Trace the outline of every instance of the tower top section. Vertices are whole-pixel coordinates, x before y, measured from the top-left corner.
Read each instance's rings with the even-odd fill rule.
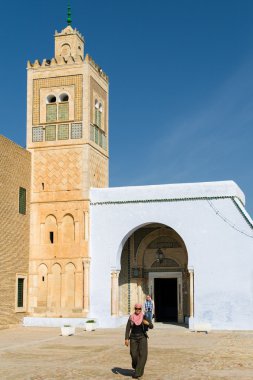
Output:
[[[85,44],[84,38],[81,34],[77,29],[73,29],[71,25],[70,26],[71,20],[71,16],[68,15],[68,21],[69,25],[60,32],[55,31],[55,56],[56,60],[61,57],[67,60],[70,56],[75,59],[78,57],[84,58],[84,42]]]

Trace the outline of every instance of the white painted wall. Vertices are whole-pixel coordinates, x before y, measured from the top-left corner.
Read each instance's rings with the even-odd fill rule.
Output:
[[[111,317],[111,270],[120,268],[120,258],[123,245],[133,231],[148,223],[162,223],[174,229],[184,240],[188,253],[189,261],[188,266],[194,268],[194,298],[195,306],[194,323],[210,323],[214,329],[253,329],[253,230],[230,198],[207,200],[184,200],[176,201],[176,199],[212,197],[236,197],[245,202],[244,195],[237,185],[232,181],[206,183],[131,187],[100,189],[92,189],[90,193],[91,201],[90,251],[91,255],[91,306],[90,317],[97,318],[101,326],[108,326],[115,323]],[[246,213],[241,203],[237,201],[242,212]],[[131,203],[112,203],[129,201]],[[249,216],[249,221],[253,224]]]

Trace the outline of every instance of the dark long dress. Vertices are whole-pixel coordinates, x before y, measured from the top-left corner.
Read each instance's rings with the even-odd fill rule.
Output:
[[[125,338],[126,340],[130,339],[130,353],[132,360],[132,367],[135,371],[135,375],[138,377],[142,376],[144,372],[144,368],[147,360],[148,352],[147,336],[147,332],[149,328],[153,328],[152,322],[144,317],[149,323],[149,326],[143,324],[139,325],[135,325],[129,317],[126,327]]]

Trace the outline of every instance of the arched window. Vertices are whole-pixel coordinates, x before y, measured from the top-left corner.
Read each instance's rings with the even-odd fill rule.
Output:
[[[57,109],[56,96],[53,94],[49,94],[46,99],[46,121],[49,122],[53,122],[57,120]]]
[[[59,263],[55,263],[52,267],[51,274],[51,280],[49,285],[48,294],[48,306],[51,307],[55,308],[55,311],[58,311],[60,309],[61,301],[61,274],[62,270],[60,265]]]
[[[69,262],[65,267],[65,271],[63,274],[62,281],[63,279],[62,287],[64,290],[63,294],[62,303],[63,307],[67,307],[68,309],[76,307],[75,306],[75,273],[76,269],[73,263]]]
[[[61,121],[65,121],[69,120],[69,96],[67,93],[63,93],[59,95],[58,113],[58,120]]]
[[[38,269],[38,291],[37,306],[40,307],[46,307],[47,305],[47,300],[48,280],[48,269],[46,265],[41,263]]]
[[[69,120],[69,96],[66,92],[62,93],[57,97],[53,94],[49,94],[46,98],[46,121],[49,122],[61,121],[65,121]]]
[[[59,98],[60,102],[65,102],[69,101],[69,97],[68,94],[64,93],[63,93],[61,94],[60,94]]]
[[[62,226],[63,239],[62,239],[64,243],[70,243],[74,241],[75,237],[74,224],[74,220],[72,216],[73,215],[65,215],[63,219]]]
[[[51,94],[47,96],[47,103],[51,103],[49,104],[53,103],[56,103],[56,96],[53,94]]]
[[[50,244],[55,244],[57,241],[57,222],[55,216],[51,215],[49,215],[46,217],[45,224],[45,243]]]
[[[94,120],[94,124],[98,126],[100,128],[102,128],[102,115],[103,109],[102,102],[97,100],[96,98],[95,100],[95,105]]]

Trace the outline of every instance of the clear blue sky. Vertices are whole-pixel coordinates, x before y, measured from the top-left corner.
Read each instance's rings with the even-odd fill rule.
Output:
[[[252,164],[253,122],[253,0],[247,0],[99,0],[93,1],[71,0],[73,19],[73,24],[86,38],[86,50],[110,77],[110,186],[227,180],[235,180],[245,193],[247,210],[253,215],[253,185]],[[55,29],[60,30],[65,27],[67,0],[15,1],[1,3],[1,57],[0,61],[1,89],[0,96],[1,114],[0,133],[25,147],[26,103],[26,61],[53,57],[53,36]]]

